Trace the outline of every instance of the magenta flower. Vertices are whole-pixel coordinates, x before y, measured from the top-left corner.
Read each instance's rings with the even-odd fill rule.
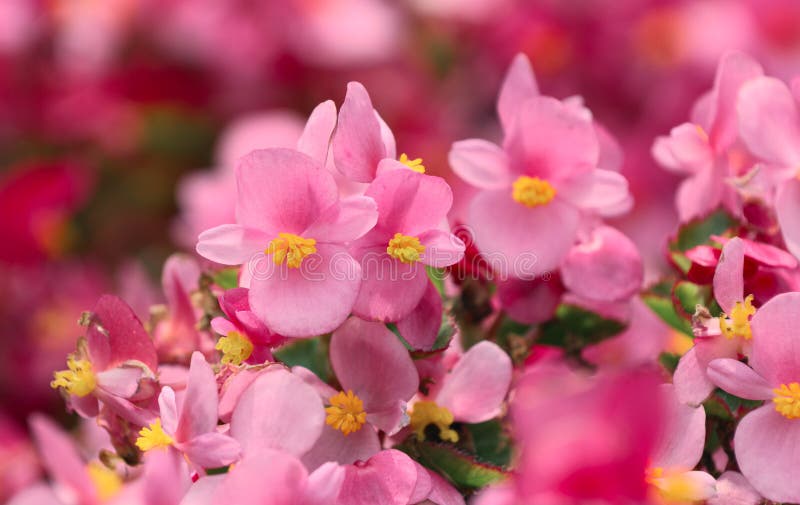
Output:
[[[111,295],[105,295],[98,300],[91,314],[85,339],[79,339],[76,353],[69,355],[67,361],[68,369],[55,372],[51,387],[58,389],[66,396],[68,406],[84,417],[92,418],[99,414],[99,401],[119,416],[137,425],[147,424],[152,416],[148,411],[136,404],[153,397],[156,390],[155,378],[158,362],[153,343],[140,322],[128,305],[120,299]]]
[[[713,383],[730,393],[745,399],[768,401],[763,406],[744,416],[739,423],[734,439],[736,458],[742,473],[759,493],[771,501],[795,503],[800,502],[800,491],[795,478],[794,464],[800,459],[800,447],[796,442],[800,437],[800,350],[796,329],[796,319],[800,306],[800,293],[785,293],[775,297],[759,309],[749,323],[752,330],[752,351],[747,365],[734,359],[718,359],[711,362],[708,368],[708,374]]]
[[[590,114],[582,106],[538,95],[532,71],[526,58],[520,55],[514,61],[501,90],[498,102],[498,112],[506,135],[502,148],[488,141],[473,139],[454,143],[449,156],[451,167],[463,180],[480,190],[471,203],[467,222],[473,229],[476,245],[485,256],[505,258],[507,275],[528,277],[555,270],[573,245],[582,218],[597,215],[615,215],[627,210],[631,203],[626,179],[618,173],[599,169],[601,144]]]
[[[352,244],[350,249],[354,257],[360,262],[363,280],[359,294],[353,307],[353,313],[363,319],[383,321],[397,321],[409,315],[420,302],[430,283],[424,266],[445,267],[457,263],[463,256],[465,247],[463,242],[442,225],[452,204],[452,193],[448,184],[441,178],[422,174],[403,168],[400,163],[386,159],[382,164],[399,165],[393,169],[381,172],[366,191],[365,196],[374,199],[377,205],[378,219],[374,229]]]
[[[375,202],[369,197],[356,197],[340,200],[336,184],[331,175],[314,159],[297,151],[285,149],[269,149],[254,152],[243,158],[237,169],[237,224],[221,225],[200,234],[197,250],[202,256],[219,263],[244,266],[243,275],[250,287],[249,300],[251,309],[273,332],[292,337],[307,337],[332,331],[343,322],[353,308],[361,283],[361,267],[346,251],[345,244],[362,236],[373,227],[377,219]]]
[[[157,449],[176,450],[184,455],[189,462],[201,468],[215,468],[225,466],[239,459],[241,450],[238,442],[229,436],[217,431],[218,415],[218,399],[216,379],[213,371],[200,352],[195,352],[192,356],[186,390],[179,408],[175,393],[171,387],[164,387],[159,396],[160,417],[139,432],[135,445],[145,452]]]

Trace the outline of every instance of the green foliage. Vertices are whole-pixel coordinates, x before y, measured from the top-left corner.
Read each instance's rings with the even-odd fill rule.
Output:
[[[538,343],[560,347],[573,354],[578,352],[586,346],[591,345],[618,334],[625,329],[625,325],[618,321],[605,318],[595,313],[576,306],[563,304],[558,307],[554,318],[540,326],[539,332]]]
[[[646,292],[642,295],[642,299],[647,306],[666,323],[673,328],[689,336],[693,336],[692,327],[690,322],[686,317],[676,310],[676,305],[673,298],[672,291],[673,287],[670,281],[664,281],[653,286]],[[692,288],[687,286],[681,290],[684,297],[687,302],[691,299]]]
[[[512,455],[512,445],[510,437],[503,428],[502,423],[498,420],[492,420],[477,424],[470,424],[464,425],[469,441],[476,456],[482,461],[493,464],[498,466],[505,467],[510,463]]]
[[[238,287],[239,267],[235,267],[233,268],[227,268],[217,271],[213,276],[213,282],[221,288],[225,290],[232,289]]]
[[[328,336],[324,336],[308,339],[300,339],[283,346],[274,352],[275,357],[290,367],[297,366],[302,366],[312,371],[321,379],[325,382],[329,381],[333,375],[330,366],[328,359]]]
[[[697,246],[707,243],[711,235],[722,235],[736,224],[735,220],[729,216],[726,212],[719,210],[707,216],[707,217],[694,220],[682,226],[676,235],[670,243],[670,250],[684,252]]]
[[[677,312],[685,317],[690,319],[695,312],[697,305],[708,306],[710,297],[710,287],[702,286],[686,281],[680,281],[674,285],[672,293],[673,302]]]
[[[507,474],[501,467],[479,461],[476,457],[449,444],[426,441],[418,441],[412,438],[396,448],[405,452],[424,466],[443,475],[458,487],[464,489],[478,489],[501,481],[507,478]]]

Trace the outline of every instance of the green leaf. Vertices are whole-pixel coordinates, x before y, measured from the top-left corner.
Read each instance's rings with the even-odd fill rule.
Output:
[[[477,424],[469,424],[465,425],[466,430],[470,436],[474,452],[479,459],[486,462],[503,467],[507,466],[510,462],[512,454],[512,446],[510,438],[503,428],[502,423],[498,420],[491,420]]]
[[[332,376],[332,372],[328,360],[328,345],[327,338],[323,336],[309,339],[299,339],[278,349],[274,353],[275,357],[290,367],[297,366],[302,366],[314,372],[323,382],[328,382]]]
[[[661,296],[653,293],[642,294],[642,301],[666,323],[673,328],[689,336],[693,336],[692,326],[690,322],[676,312],[672,298],[668,296]]]
[[[720,210],[705,217],[691,221],[680,228],[676,237],[674,237],[670,244],[670,250],[684,252],[694,247],[707,243],[711,235],[722,235],[737,223],[737,222],[724,211]]]
[[[501,481],[507,478],[507,474],[501,467],[477,461],[476,457],[458,449],[451,445],[436,442],[424,441],[420,442],[415,440],[413,442],[404,444],[399,447],[426,467],[442,474],[457,486],[467,488],[481,488]]]
[[[620,333],[626,327],[623,323],[610,319],[606,319],[599,315],[576,306],[562,304],[557,308],[555,318],[541,325],[538,342],[543,344],[561,347],[570,352],[577,352],[588,345],[593,344]]]
[[[443,269],[430,266],[426,266],[426,270],[428,277],[433,284],[436,288],[441,298],[445,298],[444,287],[444,280],[447,275],[447,271]]]
[[[671,375],[676,369],[681,356],[671,353],[664,352],[659,355],[658,361]]]
[[[673,287],[673,301],[676,305],[676,309],[686,317],[690,318],[695,313],[697,305],[707,306],[710,295],[710,288],[695,284],[688,281],[680,281]]]
[[[227,268],[220,270],[213,275],[213,282],[221,288],[226,290],[238,287],[239,268],[237,266],[233,268]]]

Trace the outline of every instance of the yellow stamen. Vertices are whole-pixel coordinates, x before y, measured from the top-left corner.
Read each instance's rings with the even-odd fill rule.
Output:
[[[253,351],[253,344],[249,339],[240,333],[235,331],[231,331],[225,336],[220,338],[215,347],[217,350],[221,351],[223,355],[221,359],[221,363],[226,364],[231,364],[237,366],[250,357]]]
[[[138,448],[144,452],[157,448],[167,448],[174,442],[172,438],[164,432],[162,426],[160,417],[147,427],[141,429],[138,437],[135,443]]]
[[[316,252],[316,240],[302,237],[289,233],[279,233],[278,238],[273,239],[265,251],[266,254],[273,254],[273,260],[276,265],[281,265],[285,262],[289,268],[299,268],[304,258]]]
[[[697,124],[694,125],[698,133],[698,134],[705,143],[709,142],[709,137],[707,133],[702,126],[701,126]]]
[[[366,422],[366,415],[363,405],[363,401],[350,390],[346,392],[341,391],[329,399],[330,406],[325,409],[327,415],[326,420],[326,424],[341,432],[346,436],[351,433],[359,431]]]
[[[425,166],[421,163],[423,162],[422,158],[417,158],[412,160],[404,153],[402,153],[399,158],[399,162],[405,165],[410,169],[418,173],[423,174],[425,173]]]
[[[750,319],[756,312],[756,308],[752,305],[753,295],[749,295],[745,298],[744,303],[737,301],[728,319],[724,314],[719,317],[721,332],[726,338],[731,339],[738,337],[748,340],[752,338],[752,333],[750,325]]]
[[[673,504],[684,504],[693,503],[702,499],[703,497],[702,489],[682,471],[678,471],[666,473],[663,468],[657,467],[648,469],[645,479],[647,483],[651,485],[658,496],[654,501],[662,503]]]
[[[96,489],[98,498],[102,501],[108,500],[115,496],[122,488],[123,482],[119,475],[115,472],[99,462],[93,461],[87,467],[87,472]]]
[[[404,263],[412,264],[420,260],[420,256],[425,250],[425,246],[422,245],[417,237],[404,235],[400,233],[395,233],[394,237],[390,240],[387,249],[388,254]]]
[[[781,384],[780,388],[776,388],[772,391],[777,395],[773,399],[776,411],[789,419],[795,419],[800,418],[800,383],[796,382],[788,384]]]
[[[516,202],[531,208],[547,204],[552,201],[556,194],[555,188],[547,181],[537,177],[521,176],[516,179],[512,185],[512,197]]]
[[[417,437],[420,441],[425,439],[425,430],[427,426],[433,424],[439,429],[439,438],[445,441],[456,443],[459,439],[458,433],[450,428],[454,420],[453,415],[447,408],[439,406],[434,402],[430,401],[419,401],[414,404],[413,409],[410,415],[410,424]]]
[[[74,355],[69,355],[67,360],[68,370],[64,370],[54,372],[54,379],[50,384],[53,389],[62,388],[70,394],[82,397],[86,396],[93,392],[97,385],[96,378],[92,370],[92,365],[88,360],[82,359],[75,359]]]

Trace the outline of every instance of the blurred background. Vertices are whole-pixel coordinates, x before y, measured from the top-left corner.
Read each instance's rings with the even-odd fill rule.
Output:
[[[397,138],[398,151],[424,159],[429,173],[446,177],[456,188],[455,223],[468,192],[450,173],[446,155],[453,141],[471,137],[501,139],[493,105],[503,74],[517,51],[529,55],[543,93],[563,98],[578,94],[617,140],[637,203],[630,215],[614,223],[635,239],[645,255],[651,280],[666,266],[661,247],[677,222],[672,203],[677,177],[658,169],[650,155],[652,140],[687,119],[694,99],[712,86],[716,61],[725,50],[742,49],[758,59],[771,74],[787,79],[800,72],[800,3],[795,0],[151,0],[0,0],[0,369],[0,500],[35,476],[35,465],[8,465],[34,456],[25,434],[24,419],[33,409],[63,414],[62,400],[48,387],[54,369],[62,367],[81,332],[76,320],[103,292],[118,292],[146,319],[149,304],[161,303],[160,270],[166,256],[177,249],[191,252],[198,231],[231,219],[233,163],[253,147],[293,146],[312,107],[325,99],[342,100],[348,80],[362,81]]]

